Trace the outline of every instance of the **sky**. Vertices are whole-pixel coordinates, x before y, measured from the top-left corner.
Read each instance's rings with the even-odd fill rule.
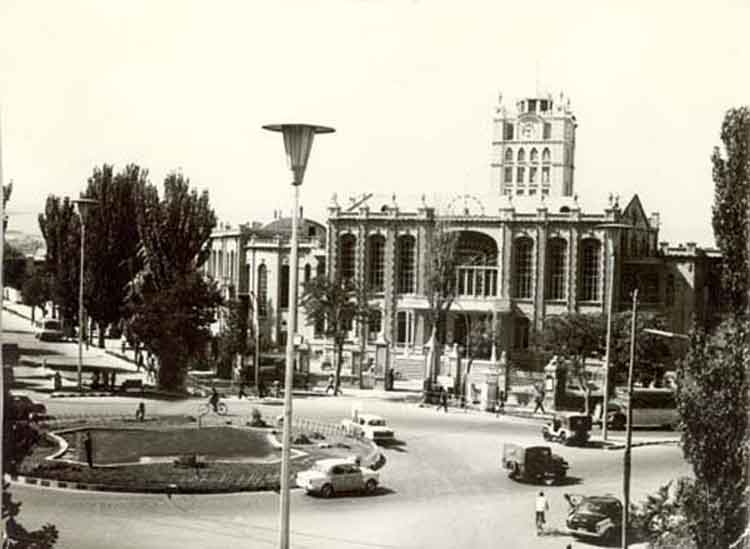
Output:
[[[0,4],[0,101],[3,179],[14,181],[9,228],[39,233],[37,218],[49,194],[78,197],[94,167],[108,162],[118,168],[132,162],[148,169],[152,183],[160,185],[167,173],[180,169],[197,189],[208,189],[213,206],[221,222],[271,221],[277,209],[289,215],[292,193],[280,135],[262,131],[264,123],[307,122],[333,126],[337,133],[316,137],[301,193],[305,216],[324,221],[331,197],[371,192],[398,195],[428,193],[482,194],[489,192],[492,119],[499,92],[509,103],[538,92],[569,95],[577,121],[575,191],[587,202],[601,204],[610,192],[627,199],[637,192],[647,212],[661,213],[660,240],[712,246],[711,211],[713,192],[710,158],[726,109],[750,103],[750,48],[746,47],[750,5],[746,0],[734,2],[468,1],[325,0],[279,1],[179,0],[77,1],[3,0]]]

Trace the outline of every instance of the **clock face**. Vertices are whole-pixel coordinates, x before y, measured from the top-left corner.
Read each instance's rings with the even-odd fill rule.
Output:
[[[522,134],[525,138],[529,138],[532,137],[534,131],[534,127],[532,123],[529,122],[522,125]]]

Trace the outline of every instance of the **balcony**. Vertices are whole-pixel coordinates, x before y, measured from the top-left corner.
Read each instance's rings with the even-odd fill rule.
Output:
[[[456,269],[457,280],[456,285],[457,297],[496,297],[498,294],[497,282],[498,278],[498,267],[494,266],[461,266]]]

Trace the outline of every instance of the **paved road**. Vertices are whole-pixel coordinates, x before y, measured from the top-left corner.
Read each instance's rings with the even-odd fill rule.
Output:
[[[295,414],[334,422],[350,414],[353,406],[386,416],[402,444],[383,449],[388,461],[381,473],[383,491],[372,497],[347,496],[324,501],[296,491],[292,497],[292,546],[296,548],[391,548],[516,547],[563,548],[568,542],[579,548],[586,545],[561,535],[537,538],[533,532],[533,498],[540,487],[511,481],[498,465],[502,441],[539,441],[539,421],[459,412],[444,413],[407,404],[344,396],[295,399]],[[13,491],[24,505],[21,517],[28,528],[50,520],[61,529],[60,548],[116,548],[261,547],[277,545],[277,495],[272,493],[207,496],[160,496],[82,493],[14,486]],[[574,485],[543,488],[551,500],[550,526],[563,526],[566,510],[563,492],[622,493],[622,451],[553,447],[569,461]],[[664,482],[689,471],[677,446],[647,446],[633,450],[633,497],[641,498]],[[96,399],[48,399],[51,413],[133,412],[138,399],[120,398]],[[193,412],[198,401],[148,402],[149,411],[164,413]],[[229,400],[231,414],[248,415],[254,402]],[[260,406],[265,414],[273,416],[282,412],[278,406]],[[664,436],[650,431],[639,436]]]

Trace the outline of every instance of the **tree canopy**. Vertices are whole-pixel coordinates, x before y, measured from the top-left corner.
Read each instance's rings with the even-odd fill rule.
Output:
[[[138,254],[142,262],[142,269],[130,284],[128,310],[130,314],[130,328],[159,359],[159,385],[173,390],[182,388],[189,359],[201,354],[210,337],[209,325],[213,322],[215,309],[221,302],[221,297],[215,285],[204,280],[198,270],[208,256],[207,242],[216,223],[216,217],[210,206],[207,192],[200,193],[190,188],[189,181],[180,174],[172,173],[165,179],[164,196],[160,198],[157,189],[151,184],[144,185],[136,195],[136,218],[140,242]]]
[[[717,244],[723,253],[722,284],[730,306],[736,312],[747,312],[750,305],[750,276],[748,267],[750,232],[750,107],[745,106],[731,109],[726,113],[721,129],[721,140],[724,148],[715,147],[712,158],[715,189],[713,209],[713,228]]]
[[[750,384],[747,379],[750,368],[750,321],[731,319],[722,324],[716,334],[707,336],[697,332],[693,334],[691,344],[678,372],[677,404],[684,427],[682,445],[684,456],[692,464],[697,489],[692,500],[686,503],[686,511],[692,535],[698,547],[726,548],[742,534],[748,519],[748,474],[747,465],[750,455],[748,444],[748,413]]]
[[[96,167],[88,181],[86,196],[96,200],[99,204],[88,213],[86,221],[86,249],[84,299],[87,312],[99,325],[100,346],[103,345],[104,327],[122,320],[128,284],[140,269],[140,261],[137,254],[139,241],[138,228],[134,221],[136,217],[135,202],[137,193],[142,191],[147,183],[147,172],[132,164],[115,174],[112,166],[105,164],[100,168]]]
[[[46,244],[46,262],[51,288],[52,299],[59,308],[62,318],[69,322],[77,318],[78,311],[80,239],[80,223],[73,204],[68,197],[62,198],[52,195],[47,198],[44,213],[39,215],[39,225]]]

